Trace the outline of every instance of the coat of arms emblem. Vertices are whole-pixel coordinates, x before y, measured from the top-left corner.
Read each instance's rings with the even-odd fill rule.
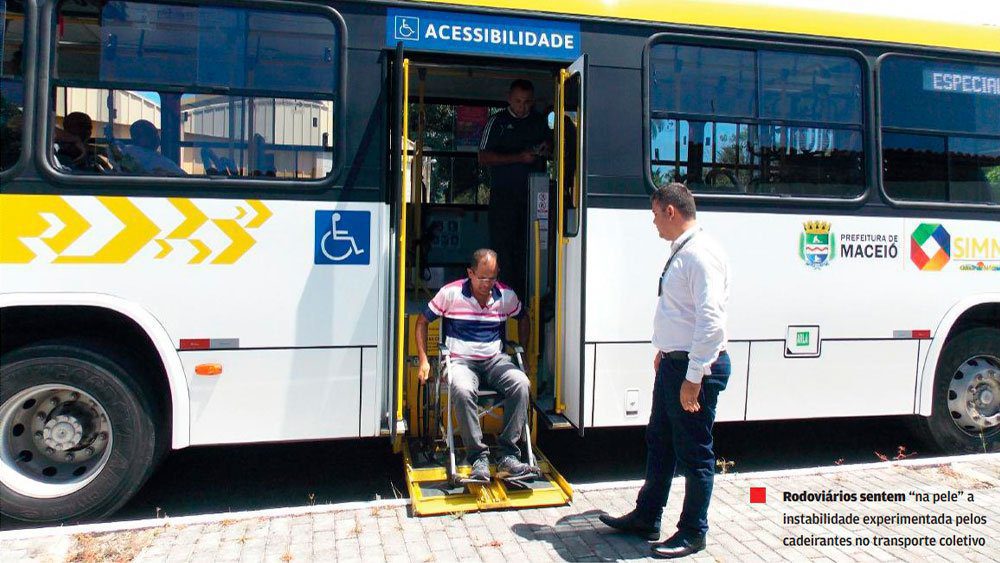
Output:
[[[836,244],[831,229],[831,223],[824,221],[808,221],[803,224],[803,232],[800,236],[799,247],[799,255],[808,266],[815,269],[819,269],[828,265],[836,257]]]

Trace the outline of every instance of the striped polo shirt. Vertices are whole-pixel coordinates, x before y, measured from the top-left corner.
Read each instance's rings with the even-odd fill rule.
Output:
[[[442,316],[445,320],[443,326],[446,345],[453,357],[477,360],[490,359],[502,352],[502,341],[506,320],[511,317],[519,319],[525,315],[522,306],[513,289],[499,282],[494,285],[490,299],[485,306],[481,306],[472,292],[470,279],[464,278],[450,283],[442,287],[423,312],[424,316],[430,323]]]

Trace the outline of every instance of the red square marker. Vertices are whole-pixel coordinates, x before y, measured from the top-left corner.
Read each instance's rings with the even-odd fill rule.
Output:
[[[750,487],[750,503],[766,503],[766,487]]]

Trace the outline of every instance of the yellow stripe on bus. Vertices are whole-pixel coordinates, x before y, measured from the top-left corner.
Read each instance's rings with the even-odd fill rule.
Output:
[[[226,216],[211,217],[192,200],[184,198],[170,198],[166,200],[183,216],[183,221],[177,226],[175,213],[152,216],[143,211],[132,198],[99,196],[66,197],[51,195],[0,195],[0,263],[23,264],[46,260],[56,264],[124,264],[151,245],[158,249],[155,259],[167,259],[178,246],[176,241],[186,241],[196,252],[187,264],[204,263],[214,254],[211,264],[235,264],[258,242],[248,231],[262,227],[272,215],[270,209],[258,200],[245,200],[246,205],[253,210],[252,214],[245,211],[242,200],[235,200]],[[100,248],[89,254],[71,253],[73,244],[96,228],[105,238]],[[224,248],[212,248],[203,241],[206,227],[229,238]],[[51,249],[54,256],[41,258],[26,241],[37,239]],[[88,217],[86,209],[93,209],[93,203],[100,204],[107,212]],[[114,224],[109,224],[109,214],[114,216]],[[58,231],[47,235],[53,228]],[[201,231],[202,237],[194,238]]]
[[[555,13],[663,23],[787,33],[984,51],[1000,53],[1000,27],[995,26],[926,21],[907,18],[902,13],[899,17],[785,6],[756,4],[748,1],[702,0],[569,0],[545,4],[532,0],[480,0],[474,1],[426,0],[427,3]],[[946,4],[941,4],[941,11],[948,9]]]

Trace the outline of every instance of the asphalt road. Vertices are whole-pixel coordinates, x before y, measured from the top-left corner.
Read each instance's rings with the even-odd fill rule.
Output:
[[[356,440],[240,446],[188,448],[172,454],[131,502],[112,517],[111,521],[285,507],[406,496],[401,457],[393,454],[387,439]],[[875,462],[881,456],[897,457],[901,445],[907,454],[926,457],[938,454],[924,450],[903,419],[883,418],[718,424],[715,432],[717,456],[731,463],[728,471],[741,472]],[[645,450],[643,428],[589,430],[582,439],[573,431],[541,432],[539,447],[572,484],[643,478]],[[0,529],[21,527],[5,520]]]

